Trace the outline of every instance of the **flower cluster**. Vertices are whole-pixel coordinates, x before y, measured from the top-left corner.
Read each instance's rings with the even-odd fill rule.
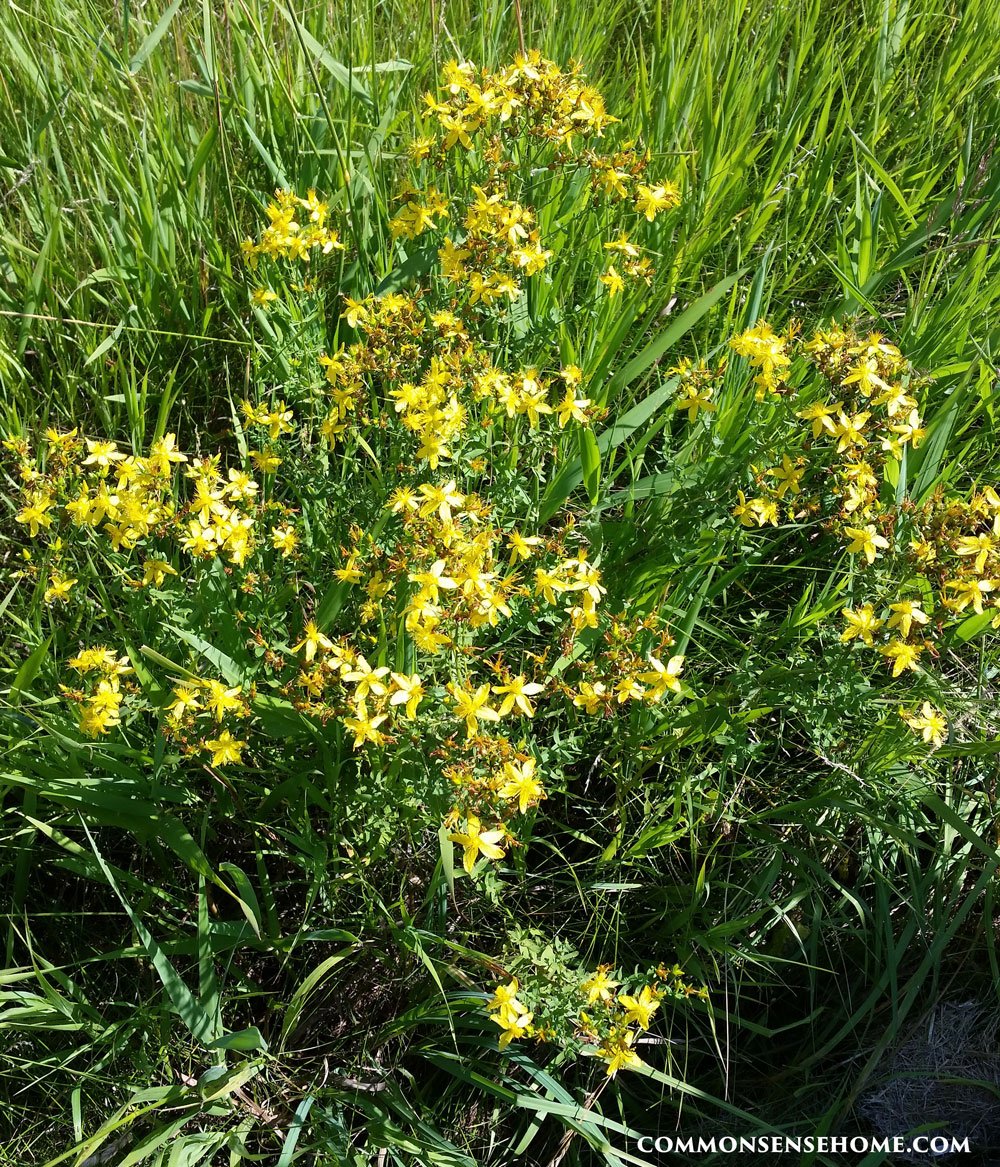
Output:
[[[434,150],[449,150],[458,145],[472,150],[475,138],[487,137],[499,128],[512,138],[527,137],[568,148],[575,137],[601,136],[605,127],[619,120],[607,113],[602,95],[586,83],[578,65],[566,70],[534,50],[516,56],[512,64],[497,71],[477,70],[471,62],[448,61],[444,67],[441,89],[447,93],[444,100],[431,93],[424,95],[425,106],[439,127],[437,137],[416,139],[411,151],[417,158],[425,158]]]
[[[474,199],[468,206],[463,221],[464,237],[458,244],[447,235],[439,252],[442,275],[453,284],[467,286],[470,306],[481,302],[487,306],[502,298],[517,299],[523,291],[518,276],[530,277],[543,270],[554,253],[542,246],[533,211],[510,198],[506,184],[499,178],[493,178],[488,191],[479,185],[473,184]]]
[[[649,222],[680,205],[680,193],[670,180],[648,178],[649,154],[628,142],[615,149],[574,148],[575,141],[597,139],[617,120],[607,112],[602,95],[586,82],[578,65],[565,70],[532,50],[501,71],[477,70],[471,63],[452,60],[445,66],[441,90],[424,98],[431,129],[411,145],[411,158],[440,172],[459,168],[475,171],[470,183],[475,198],[458,214],[434,184],[419,189],[407,182],[396,196],[401,206],[389,225],[394,237],[415,239],[426,231],[441,230],[446,219],[453,223],[439,252],[443,274],[453,285],[466,287],[470,306],[516,299],[522,292],[521,279],[541,272],[553,257],[542,239],[534,210],[525,200],[525,194],[538,186],[537,175],[589,169],[593,197],[613,201]],[[600,278],[612,297],[623,289],[625,277],[649,281],[653,269],[641,248],[624,232],[604,245],[611,261]],[[511,187],[520,178],[520,193]]]
[[[609,153],[574,150],[577,140],[598,138],[614,120],[574,66],[567,73],[532,53],[496,75],[453,63],[446,69],[447,100],[429,103],[441,136],[413,150],[417,163],[456,171],[401,190],[391,234],[404,241],[447,228],[440,252],[443,281],[359,298],[344,294],[334,341],[322,355],[316,342],[317,380],[287,379],[280,394],[251,393],[241,406],[240,457],[219,450],[197,458],[178,449],[174,433],[157,440],[145,457],[111,442],[51,431],[37,458],[15,442],[24,492],[16,517],[30,538],[44,541],[51,565],[46,594],[55,603],[72,593],[94,539],[124,587],[149,589],[152,603],[174,604],[207,580],[234,579],[249,596],[260,579],[277,595],[302,594],[306,561],[332,575],[336,617],[321,602],[284,625],[269,612],[270,634],[252,633],[259,650],[252,675],[205,680],[179,664],[165,709],[145,707],[187,756],[208,755],[215,766],[243,765],[258,682],[294,710],[332,728],[362,766],[379,765],[384,750],[415,750],[439,763],[437,789],[427,788],[470,874],[480,858],[498,860],[517,844],[558,775],[542,772],[541,751],[531,738],[537,718],[610,716],[686,693],[667,624],[654,613],[637,622],[625,611],[606,615],[603,568],[569,518],[539,531],[523,511],[523,487],[503,486],[508,498],[474,490],[474,474],[491,486],[501,479],[487,452],[513,483],[520,451],[531,454],[533,469],[557,453],[561,431],[599,421],[581,369],[571,362],[503,363],[492,320],[484,322],[482,305],[515,298],[555,257],[540,238],[532,182],[589,167],[595,183],[575,185],[585,201],[608,198],[649,222],[678,203],[670,183],[646,181],[647,156],[626,145]],[[312,189],[305,198],[279,190],[257,241],[242,244],[247,264],[325,257],[342,247],[325,204]],[[313,521],[279,500],[299,497],[286,458],[291,437],[309,473],[329,475],[334,447],[340,463],[369,459],[379,468],[357,514],[338,515],[338,490],[323,482],[313,495],[338,534],[316,546]],[[612,295],[621,273],[644,279],[650,272],[641,248],[622,230],[603,246],[614,262],[602,279]],[[118,724],[120,700],[111,712],[88,720],[96,736]],[[472,191],[459,212],[454,191]],[[82,553],[64,564],[65,543]],[[253,627],[240,611],[240,636]]]
[[[793,328],[784,336],[777,335],[763,320],[756,325],[731,339],[730,348],[749,363],[752,368],[759,370],[754,379],[757,400],[762,401],[770,394],[777,394],[786,386],[785,378],[791,365],[791,358],[788,351],[795,334]]]
[[[241,249],[244,258],[253,269],[257,266],[260,256],[306,261],[315,250],[324,256],[344,248],[337,231],[328,226],[330,212],[327,204],[319,199],[315,190],[311,189],[303,199],[290,190],[278,189],[273,200],[266,206],[266,214],[269,221],[256,242],[249,238],[242,240]]]
[[[120,679],[134,672],[127,656],[117,657],[108,647],[96,646],[84,650],[68,661],[69,667],[86,679],[87,688],[81,691],[60,685],[63,695],[77,704],[80,730],[88,737],[100,736],[121,723],[121,709],[125,696]]]
[[[172,432],[153,443],[147,456],[124,452],[115,441],[85,438],[76,429],[63,433],[50,429],[39,455],[33,458],[26,442],[6,443],[18,455],[24,487],[15,520],[24,526],[30,539],[46,542],[55,560],[45,601],[65,600],[78,580],[62,570],[58,561],[69,552],[89,546],[88,532],[100,534],[125,563],[141,559],[139,578],[130,577],[123,568],[124,582],[133,588],[162,587],[167,578],[180,575],[172,561],[181,550],[195,559],[221,558],[242,568],[255,551],[262,522],[287,516],[283,506],[262,504],[259,485],[247,468],[232,466],[223,474],[219,453],[194,462],[178,449]],[[254,420],[270,426],[271,433],[286,432],[291,414],[279,404],[277,411],[261,412]],[[287,525],[273,524],[272,543],[286,555],[296,538]],[[182,464],[188,491],[178,490],[174,475]]]
[[[709,999],[707,989],[687,983],[683,969],[676,965],[669,970],[661,966],[651,973],[647,981],[623,992],[623,979],[607,964],[602,964],[584,980],[561,994],[557,1005],[544,987],[523,986],[516,975],[496,986],[493,997],[485,1005],[489,1018],[500,1030],[499,1047],[504,1049],[513,1040],[527,1037],[540,1041],[560,1041],[580,1049],[587,1049],[605,1062],[607,1076],[614,1076],[619,1070],[637,1067],[642,1062],[635,1048],[641,1034],[648,1032],[663,1000]]]
[[[320,433],[331,444],[365,436],[370,426],[384,427],[392,418],[417,441],[416,457],[433,469],[459,455],[461,441],[474,420],[489,425],[502,418],[526,418],[530,429],[539,428],[542,416],[554,416],[560,428],[570,423],[589,425],[591,402],[578,394],[583,375],[577,366],[565,366],[553,378],[532,367],[509,373],[495,366],[487,350],[471,338],[467,323],[452,310],[440,310],[427,317],[416,296],[392,293],[359,301],[347,298],[343,318],[350,328],[361,331],[363,339],[320,358],[328,388],[330,407],[320,426]],[[552,395],[553,381],[562,388]]]
[[[566,654],[584,630],[599,627],[600,602],[605,593],[600,570],[582,547],[572,554],[567,543],[573,526],[546,538],[495,524],[492,507],[477,494],[461,492],[453,481],[395,488],[385,509],[398,523],[383,528],[378,541],[360,530],[334,574],[347,589],[360,592],[359,621],[385,621],[388,602],[417,653],[426,658],[419,671],[404,672],[370,662],[347,637],[330,637],[313,621],[307,621],[301,639],[289,649],[300,658],[298,672],[283,690],[296,707],[324,721],[337,717],[351,734],[354,750],[386,747],[402,733],[429,735],[456,796],[445,821],[470,873],[481,856],[498,860],[514,838],[508,824],[513,813],[525,814],[545,796],[533,754],[485,731],[501,722],[534,719],[540,701],[564,698],[586,713],[611,712],[635,701],[654,704],[681,691],[682,655],[661,659],[674,640],[664,626],[646,655],[635,650],[643,634],[659,625],[654,615],[637,627],[615,616],[603,633],[605,649],[599,664],[581,655],[558,683],[544,671],[544,656],[531,669],[486,656],[475,641],[515,615],[549,624]],[[537,564],[526,578],[517,568]]]
[[[460,743],[450,738],[435,754],[451,761],[443,767],[442,773],[455,785],[456,803],[445,820],[445,827],[452,828],[462,821],[462,829],[452,830],[449,838],[463,848],[463,867],[471,874],[480,856],[493,860],[502,859],[506,846],[518,842],[505,821],[515,814],[524,815],[547,796],[537,773],[537,761],[532,755],[512,745],[507,737],[480,737]],[[510,702],[517,700],[533,711],[529,698],[533,691],[542,691],[542,685],[525,685],[521,677],[517,684],[500,687],[503,691],[502,709]],[[498,825],[484,829],[483,818]]]
[[[972,493],[968,499],[949,497],[940,488],[920,507],[906,501],[894,515],[884,543],[894,554],[898,571],[904,580],[897,598],[883,598],[884,588],[872,587],[872,599],[842,610],[845,628],[841,638],[873,647],[890,662],[894,676],[916,669],[925,651],[932,650],[952,625],[971,616],[980,618],[982,626],[1000,627],[1000,496],[992,486]]]
[[[631,701],[656,706],[667,694],[680,695],[686,692],[681,676],[685,657],[681,654],[668,655],[675,642],[669,629],[654,612],[638,623],[615,616],[603,633],[604,651],[595,659],[579,658],[567,672],[574,683],[560,682],[559,688],[578,710],[589,715],[609,715]],[[651,637],[651,643],[645,653],[640,653],[635,647]]]
[[[916,394],[922,382],[897,346],[876,333],[864,335],[835,324],[800,342],[794,326],[781,338],[763,322],[731,341],[731,347],[761,371],[757,376],[758,396],[786,397],[795,419],[807,427],[786,444],[774,466],[752,469],[755,485],[750,497],[740,489],[733,514],[745,528],[815,521],[841,539],[854,564],[854,602],[844,607],[841,640],[877,650],[895,677],[916,669],[956,619],[973,615],[1000,627],[1000,516],[1000,494],[989,485],[961,499],[940,487],[919,505],[905,495],[896,499],[906,449],[918,449],[926,435]],[[816,394],[814,377],[793,392],[787,381],[795,356],[818,375],[823,391]],[[939,745],[943,729],[925,713],[915,726],[929,744]]]
[[[782,339],[763,323],[733,340],[730,345],[761,371],[756,378],[759,399],[769,393],[788,393],[787,376],[795,354],[819,373],[826,390],[817,397],[810,382],[795,395],[795,417],[808,424],[809,434],[798,434],[799,452],[782,451],[780,464],[755,472],[755,491],[749,500],[741,490],[734,514],[745,527],[777,525],[784,510],[791,522],[817,517],[845,538],[849,554],[862,554],[869,564],[889,545],[880,528],[892,520],[880,498],[880,486],[887,476],[886,461],[900,462],[905,445],[919,446],[924,436],[916,399],[909,393],[915,374],[897,347],[876,333],[864,337],[836,326],[816,332],[810,341],[794,343],[795,327]]]
[[[234,735],[233,730],[238,730],[238,723],[251,717],[250,695],[245,695],[241,685],[231,685],[214,678],[202,679],[191,676],[173,687],[171,701],[166,710],[165,733],[181,743],[185,753],[210,752],[212,766],[242,763],[247,742]]]

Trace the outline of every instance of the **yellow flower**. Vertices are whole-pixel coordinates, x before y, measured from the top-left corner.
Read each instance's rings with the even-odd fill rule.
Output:
[[[605,272],[599,278],[600,282],[604,284],[608,289],[608,294],[611,299],[617,296],[624,288],[624,281],[616,269],[614,264],[610,264]]]
[[[615,685],[616,700],[620,705],[629,700],[642,700],[646,695],[646,691],[639,683],[637,677],[625,674]]]
[[[361,699],[356,704],[354,717],[345,717],[343,721],[345,726],[356,735],[352,746],[356,751],[367,741],[380,745],[385,739],[385,735],[378,731],[378,726],[387,719],[385,714],[374,714],[369,717],[365,700]]]
[[[116,443],[112,441],[98,441],[85,439],[88,452],[88,457],[84,460],[83,465],[96,465],[102,474],[106,475],[113,462],[124,459],[126,455],[118,451]]]
[[[621,984],[609,976],[611,966],[607,964],[601,964],[592,976],[582,983],[581,988],[587,995],[587,1004],[591,1005],[599,1000],[603,1003],[608,1003],[612,1000],[614,995],[613,990]]]
[[[859,363],[842,381],[843,385],[857,384],[860,392],[866,397],[871,397],[876,387],[888,391],[891,386],[877,375],[877,365],[874,359],[870,358]]]
[[[604,707],[607,694],[606,687],[603,682],[598,681],[593,683],[582,681],[579,685],[577,691],[571,694],[571,698],[575,707],[584,709],[588,714],[596,714]]]
[[[922,609],[919,601],[902,601],[888,605],[893,614],[888,620],[888,628],[899,628],[899,635],[904,639],[909,637],[911,628],[914,623],[922,625],[928,623],[929,617]]]
[[[895,640],[877,650],[892,662],[892,677],[899,677],[904,670],[916,670],[916,662],[923,649],[923,645],[906,644],[899,640]]]
[[[359,583],[363,578],[361,570],[357,566],[357,556],[352,553],[348,558],[343,567],[335,569],[333,573],[338,580],[345,583]]]
[[[742,490],[737,490],[738,503],[733,509],[732,513],[744,527],[762,527],[769,522],[773,525],[778,525],[779,515],[777,500],[760,497],[747,500]]]
[[[192,520],[188,525],[188,533],[182,537],[182,546],[197,557],[210,557],[216,555],[219,551],[216,528],[205,525],[196,520]]]
[[[427,158],[435,144],[435,140],[431,137],[418,137],[409,142],[408,151],[412,159],[417,162],[421,162]]]
[[[389,706],[404,705],[407,718],[412,720],[415,716],[418,705],[426,693],[419,675],[415,673],[411,675],[392,672],[391,679],[396,687],[389,699]]]
[[[395,489],[389,499],[387,505],[392,512],[397,514],[402,512],[413,513],[419,509],[415,493],[410,487],[400,486]]]
[[[275,471],[281,463],[281,458],[271,452],[255,450],[250,450],[249,454],[258,470],[263,473],[271,473]]]
[[[790,366],[791,361],[786,352],[786,339],[778,335],[764,322],[760,321],[755,327],[748,329],[730,340],[730,347],[739,355],[747,359],[750,364],[760,369],[762,373],[755,379],[758,386],[758,399],[762,399],[768,391],[776,391],[778,380]]]
[[[916,733],[920,733],[924,742],[936,749],[942,745],[947,731],[947,721],[943,714],[939,711],[928,701],[924,701],[919,715],[909,713],[903,709],[899,710],[900,715],[910,728]]]
[[[882,626],[882,621],[875,617],[872,605],[868,603],[856,609],[844,608],[841,613],[847,623],[846,627],[840,638],[841,642],[847,642],[854,638],[859,638],[870,647],[873,643],[873,634],[879,631]]]
[[[653,686],[646,694],[647,698],[653,702],[659,701],[665,692],[677,693],[681,691],[679,676],[681,672],[684,660],[684,655],[676,655],[670,658],[666,665],[656,657],[651,655],[648,662],[653,666],[652,670],[639,674],[637,679]]]
[[[454,832],[449,835],[450,840],[461,845],[464,849],[463,867],[470,875],[480,854],[491,860],[503,859],[504,851],[499,845],[505,837],[503,829],[481,830],[481,820],[475,814],[468,814],[466,821],[466,828],[464,832]]]
[[[981,580],[959,580],[948,580],[943,587],[954,591],[956,595],[947,598],[944,602],[946,606],[960,613],[971,604],[976,614],[983,614],[985,594],[994,589],[995,581],[987,579]]]
[[[584,411],[591,403],[591,399],[581,398],[576,398],[572,386],[567,386],[564,398],[556,407],[560,427],[564,428],[567,422],[572,419],[583,425],[589,425],[589,419]]]
[[[457,116],[449,113],[444,113],[439,116],[441,127],[445,132],[444,145],[445,149],[451,149],[456,143],[460,143],[465,149],[471,149],[473,144],[469,132],[477,129],[476,121],[467,121],[461,110]]]
[[[504,764],[503,773],[507,780],[498,790],[499,797],[509,800],[517,800],[520,813],[525,813],[530,805],[537,803],[544,795],[543,788],[535,777],[536,760],[532,757],[520,762],[508,762]]]
[[[303,639],[290,649],[294,653],[304,649],[304,659],[307,663],[313,660],[318,650],[327,651],[333,648],[333,642],[320,631],[314,621],[310,620],[305,625]]]
[[[116,679],[100,681],[97,689],[82,705],[79,712],[79,723],[81,731],[88,736],[94,737],[107,732],[110,727],[120,724],[120,707],[124,697],[117,686]]]
[[[648,221],[652,222],[657,214],[662,211],[672,209],[680,204],[680,195],[675,186],[667,181],[655,186],[639,183],[636,189],[635,204],[636,210],[645,215]]]
[[[710,399],[715,391],[710,387],[699,388],[696,384],[690,383],[682,385],[679,389],[677,398],[673,405],[676,409],[687,412],[689,423],[694,423],[697,419],[699,411],[714,412],[717,407]]]
[[[294,527],[288,524],[276,527],[272,532],[271,538],[273,547],[282,553],[282,558],[287,558],[292,555],[296,548],[299,540],[298,534]]]
[[[165,560],[156,558],[149,558],[144,561],[142,586],[153,585],[160,588],[168,574],[177,576],[178,572]]]
[[[959,538],[956,547],[956,553],[960,556],[975,556],[974,567],[976,574],[983,574],[986,562],[994,547],[993,537],[985,533],[978,536],[972,536]]]
[[[53,504],[53,498],[43,491],[35,491],[29,498],[26,505],[15,517],[16,521],[28,525],[30,536],[33,538],[37,536],[40,527],[49,528],[52,523],[52,517],[48,512]]]
[[[544,692],[544,685],[533,682],[526,682],[524,675],[520,675],[501,687],[496,685],[491,686],[492,693],[498,695],[505,695],[497,712],[500,717],[506,716],[516,708],[520,713],[533,718],[535,710],[528,698],[538,694]]]
[[[621,232],[617,239],[603,243],[604,250],[620,253],[628,258],[639,258],[641,253],[640,248],[629,239],[627,233]]]
[[[777,497],[781,500],[788,491],[794,494],[800,493],[800,480],[806,468],[794,464],[787,453],[782,456],[782,465],[768,469],[766,473],[778,479],[779,483],[776,490]]]
[[[116,659],[111,650],[101,646],[83,650],[79,655],[67,661],[69,667],[83,674],[98,670],[107,673],[116,667]]]
[[[168,714],[173,721],[178,722],[184,718],[188,711],[195,712],[201,708],[198,690],[194,684],[183,683],[173,689],[175,700],[167,709]]]
[[[351,328],[355,329],[370,322],[370,315],[368,310],[365,305],[349,297],[344,297],[346,309],[342,316]]]
[[[465,273],[464,261],[470,257],[472,253],[469,249],[456,246],[451,239],[446,237],[443,246],[439,249],[438,255],[441,262],[442,272],[445,278],[454,281],[459,281]]]
[[[46,588],[43,599],[46,604],[50,604],[63,601],[67,599],[72,588],[78,581],[76,578],[65,579],[58,571],[53,571],[50,576],[50,585]]]
[[[648,985],[643,987],[638,996],[619,994],[617,998],[618,1003],[625,1009],[627,1022],[634,1022],[643,1030],[649,1030],[652,1015],[659,1007],[659,1000],[655,991]]]
[[[490,685],[485,683],[473,692],[453,683],[449,683],[446,687],[454,704],[454,715],[465,722],[467,732],[470,737],[478,731],[478,720],[499,721],[499,713],[488,705]]]
[[[837,450],[842,453],[851,446],[865,447],[869,444],[862,432],[871,415],[868,411],[858,413],[850,418],[843,410],[839,410],[834,432],[838,439]]]
[[[170,465],[189,461],[187,457],[175,449],[176,443],[176,433],[168,433],[164,437],[153,443],[146,463],[152,473],[162,476],[170,475]]]
[[[451,507],[461,507],[465,501],[465,496],[456,490],[456,483],[453,478],[443,485],[421,484],[419,490],[424,499],[419,508],[420,515],[425,518],[436,512],[442,521],[447,523],[452,517]]]
[[[257,424],[267,427],[271,441],[275,441],[281,433],[291,433],[293,429],[292,423],[294,419],[292,411],[287,408],[284,401],[279,400],[270,411],[257,410],[255,420]]]
[[[812,422],[812,437],[817,440],[824,431],[832,435],[836,435],[836,426],[833,418],[842,408],[842,402],[837,402],[833,404],[818,401],[797,412],[796,416]]]
[[[625,1030],[613,1033],[606,1038],[598,1049],[598,1055],[607,1062],[607,1076],[612,1077],[618,1070],[635,1066],[641,1064],[641,1060],[631,1047],[635,1040],[635,1030]]]
[[[862,528],[844,527],[844,533],[852,539],[846,550],[851,554],[863,553],[870,564],[874,562],[878,549],[887,549],[890,545],[884,537],[877,534],[874,525],[869,524]]]
[[[213,713],[215,720],[222,721],[227,712],[242,713],[244,708],[240,696],[242,689],[241,685],[227,689],[223,683],[215,679],[211,679],[202,683],[203,687],[207,694],[205,701],[206,708]]]
[[[347,682],[352,682],[356,685],[354,697],[356,701],[363,701],[370,694],[376,697],[383,697],[387,694],[388,690],[381,678],[389,674],[389,668],[385,666],[373,668],[362,654],[358,654],[353,668],[342,673],[342,679]]]
[[[542,545],[544,541],[540,536],[522,536],[516,529],[508,533],[508,545],[511,550],[509,562],[513,563],[517,560],[528,560],[532,553],[532,548]]]
[[[52,428],[45,429],[45,436],[50,449],[62,451],[63,450],[75,446],[78,435],[78,428],[74,427],[72,430],[62,433]]]
[[[514,1039],[522,1037],[529,1033],[534,1014],[530,1012],[517,1013],[511,1009],[506,1009],[490,1016],[490,1020],[499,1025],[503,1031],[498,1042],[500,1048],[505,1048]]]
[[[273,290],[262,287],[258,287],[251,290],[251,300],[254,305],[261,308],[266,308],[269,304],[278,299],[278,295]]]
[[[239,764],[242,760],[241,753],[248,743],[233,738],[229,730],[223,730],[217,739],[207,740],[202,745],[212,753],[211,765],[219,766],[234,762]]]
[[[517,999],[517,994],[520,989],[518,978],[513,976],[507,985],[498,985],[495,991],[494,996],[486,1006],[487,1012],[499,1011],[505,1007],[509,1007],[519,1012],[524,1012],[524,1007]]]

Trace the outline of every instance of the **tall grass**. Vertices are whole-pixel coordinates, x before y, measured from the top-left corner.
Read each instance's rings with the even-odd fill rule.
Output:
[[[595,545],[620,565],[611,590],[651,605],[662,596],[685,649],[722,678],[669,725],[644,710],[573,776],[575,796],[554,808],[549,858],[491,907],[455,893],[445,865],[397,870],[364,814],[353,826],[384,859],[370,869],[323,830],[339,763],[318,740],[293,742],[311,768],[287,767],[248,809],[219,792],[233,825],[183,820],[156,758],[114,760],[104,774],[40,731],[49,625],[5,584],[2,737],[4,969],[0,974],[2,1153],[13,1163],[153,1162],[168,1167],[221,1162],[626,1163],[651,1122],[688,1129],[843,1131],[884,1050],[939,996],[995,994],[995,648],[943,659],[939,686],[971,733],[914,767],[895,713],[900,696],[859,676],[823,622],[844,600],[826,552],[773,538],[739,556],[717,523],[759,436],[746,425],[753,394],[733,362],[713,431],[689,433],[669,409],[668,368],[683,356],[719,354],[731,333],[758,320],[865,318],[935,378],[924,411],[931,437],[909,470],[916,494],[995,475],[999,174],[992,160],[1000,119],[1000,10],[988,0],[845,2],[841,0],[475,4],[471,0],[293,5],[248,0],[135,6],[41,0],[0,11],[0,427],[6,436],[75,423],[141,447],[172,430],[186,447],[231,431],[234,404],[256,377],[291,378],[297,355],[267,314],[251,306],[237,253],[274,186],[315,187],[349,215],[358,258],[335,272],[346,295],[366,295],[397,277],[402,257],[386,227],[422,95],[450,56],[496,65],[525,42],[561,63],[575,58],[685,193],[679,213],[653,238],[658,270],[647,300],[601,313],[559,313],[564,295],[600,263],[600,243],[585,217],[560,226],[568,265],[532,307],[537,334],[586,366],[608,415],[596,434],[602,501],[581,509]],[[499,919],[529,948],[558,932],[587,959],[631,966],[662,950],[712,986],[712,1007],[674,1023],[657,1066],[597,1092],[578,1065],[545,1062],[530,1046],[501,1060],[469,1013],[468,952],[489,969]],[[538,505],[543,519],[580,492],[593,467],[569,441]],[[305,322],[332,342],[335,320]],[[18,550],[10,539],[2,553],[11,574]]]

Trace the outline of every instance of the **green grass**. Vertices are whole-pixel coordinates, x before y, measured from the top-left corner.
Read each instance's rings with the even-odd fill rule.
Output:
[[[80,1164],[101,1146],[113,1163],[556,1164],[619,1163],[681,1108],[684,1131],[853,1131],[855,1103],[885,1051],[934,1000],[995,995],[995,637],[948,648],[929,683],[959,729],[930,762],[917,760],[896,712],[908,690],[863,667],[838,642],[845,565],[785,528],[736,541],[727,518],[735,483],[779,429],[747,423],[753,394],[734,359],[711,429],[689,428],[671,411],[667,369],[685,355],[718,356],[734,331],[754,323],[860,318],[886,334],[933,380],[921,405],[931,437],[907,469],[913,496],[994,480],[1000,175],[991,158],[1000,128],[1000,9],[988,1],[874,2],[521,3],[524,41],[560,63],[575,59],[685,195],[680,211],[647,233],[658,271],[645,301],[573,311],[602,257],[594,222],[547,203],[539,212],[566,259],[538,293],[511,351],[527,361],[554,347],[586,368],[608,417],[596,428],[600,477],[568,438],[539,493],[543,521],[569,500],[614,572],[610,599],[665,606],[697,678],[697,698],[665,718],[645,709],[579,743],[547,742],[573,793],[552,797],[528,866],[485,895],[451,876],[436,847],[394,804],[348,797],[337,744],[274,711],[272,773],[188,798],[150,751],[80,748],[58,737],[57,661],[104,636],[158,644],[155,615],[140,602],[107,615],[98,600],[56,619],[14,574],[24,541],[7,481],[0,524],[3,583],[0,902],[7,904],[0,989],[0,1161]],[[164,7],[37,2],[0,11],[0,429],[6,437],[77,424],[139,448],[172,431],[184,450],[226,442],[247,387],[297,385],[299,358],[336,340],[335,294],[368,295],[400,269],[386,226],[422,95],[452,55],[495,67],[518,49],[515,6],[439,0],[287,7],[254,0]],[[539,952],[556,935],[585,960],[635,968],[677,959],[711,990],[711,1005],[667,1013],[643,1074],[623,1073],[599,1093],[600,1069],[526,1044],[499,1057],[475,997],[511,945]],[[352,255],[328,275],[328,299],[302,320],[253,310],[238,248],[276,185],[314,186],[349,218]],[[184,627],[214,630],[226,652],[242,651],[225,584],[203,576]],[[297,484],[320,529],[328,500]],[[360,485],[354,467],[340,467],[339,498]],[[396,793],[417,781],[405,768],[386,778]],[[383,470],[365,466],[370,494]]]

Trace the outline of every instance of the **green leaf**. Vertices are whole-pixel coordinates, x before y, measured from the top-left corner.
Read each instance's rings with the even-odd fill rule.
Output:
[[[214,1040],[212,1017],[190,991],[160,946],[120,891],[114,876],[95,843],[86,824],[81,817],[81,824],[90,842],[93,853],[108,883],[121,903],[133,926],[177,1014],[195,1039],[205,1043]]]
[[[37,645],[19,669],[10,691],[10,702],[15,705],[19,703],[21,693],[30,687],[45,661],[52,638],[51,634],[46,640]]]
[[[442,824],[438,831],[439,848],[443,873],[450,894],[454,899],[455,891],[454,858],[454,848],[450,838],[450,831]]]
[[[277,11],[293,28],[305,49],[315,57],[339,83],[369,107],[374,105],[371,97],[365,88],[345,65],[333,57],[308,31],[296,17],[279,3],[275,6]]]
[[[619,389],[629,384],[663,357],[665,353],[689,332],[726,294],[748,269],[744,266],[734,274],[722,280],[687,308],[658,336],[652,341],[618,374],[612,378],[612,384]]]
[[[580,459],[582,468],[583,479],[591,505],[597,505],[599,493],[601,466],[600,453],[595,436],[589,426],[581,426],[577,432]]]
[[[256,1051],[258,1050],[266,1052],[268,1048],[267,1043],[260,1031],[255,1025],[251,1027],[220,1037],[209,1043],[209,1048],[219,1050]]]
[[[157,46],[165,34],[170,24],[180,8],[183,0],[173,0],[132,58],[129,64],[129,71],[133,76],[138,72]]]
[[[215,647],[201,637],[189,631],[168,625],[167,629],[182,639],[198,652],[211,664],[218,670],[230,685],[240,684],[242,679],[242,670],[230,656]]]

